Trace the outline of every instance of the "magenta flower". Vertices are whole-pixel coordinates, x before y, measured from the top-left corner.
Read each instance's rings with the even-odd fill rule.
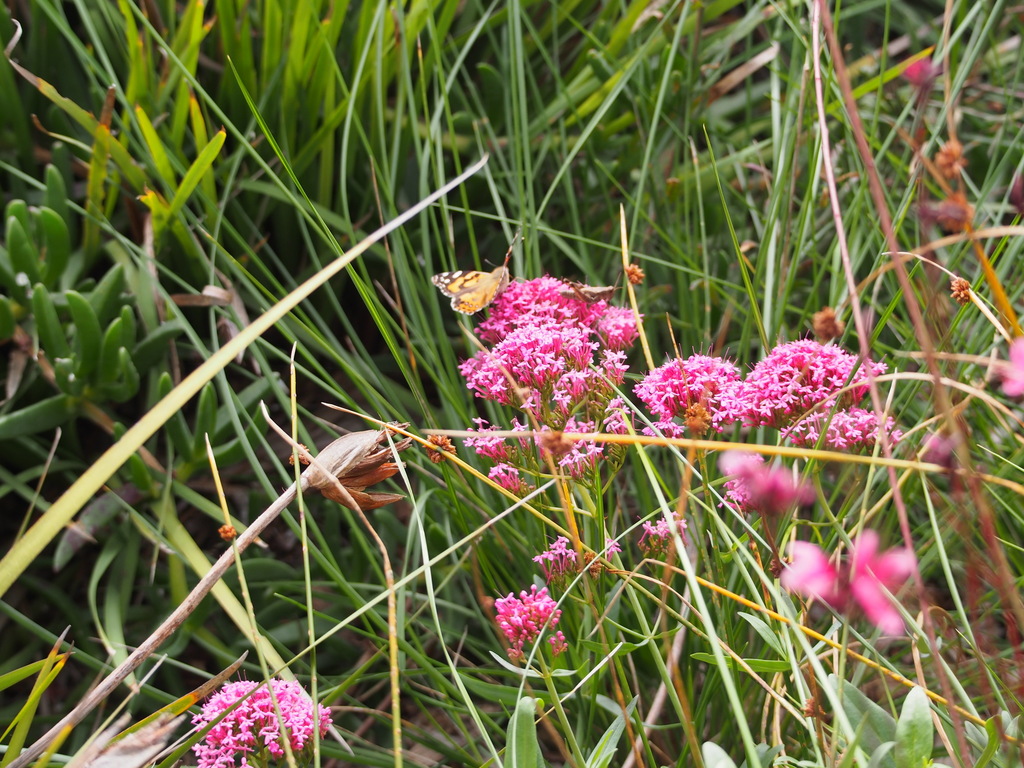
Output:
[[[724,484],[725,490],[724,497],[727,503],[732,503],[738,511],[745,513],[776,514],[788,511],[795,505],[806,505],[814,500],[814,490],[804,483],[794,480],[793,473],[780,467],[765,465],[764,457],[759,454],[745,453],[737,451],[726,451],[719,459],[719,468],[722,473],[733,477]]]
[[[678,513],[673,513],[671,523],[663,517],[659,518],[655,524],[645,520],[642,525],[643,533],[639,542],[640,549],[648,556],[655,558],[663,558],[668,552],[673,542],[673,532],[678,533],[684,544],[688,542],[686,531],[687,524]]]
[[[636,320],[630,311],[610,306],[605,300],[587,301],[585,289],[568,290],[566,282],[546,277],[512,284],[493,302],[490,316],[477,327],[480,337],[492,346],[460,364],[459,370],[475,396],[524,410],[546,432],[595,432],[600,425],[625,434],[629,427],[614,392],[624,381],[627,370],[625,349],[637,338]],[[512,467],[533,472],[542,472],[536,453],[525,446],[519,452],[506,441],[483,435],[468,439],[466,443],[491,460],[507,465],[496,479],[510,489],[517,481],[509,472]],[[591,480],[600,461],[607,458],[602,446],[592,441],[578,441],[558,453],[557,463],[568,475],[577,480]],[[617,469],[622,451],[617,451],[608,465]],[[488,431],[479,421],[480,432]]]
[[[605,556],[610,558],[614,555],[621,553],[622,550],[619,542],[613,539],[606,539]]]
[[[933,82],[941,71],[941,68],[935,65],[931,58],[923,58],[914,62],[907,66],[902,75],[907,81],[920,90],[930,89]]]
[[[868,390],[866,379],[869,373],[875,377],[887,371],[887,365],[866,360],[858,369],[858,358],[834,345],[824,345],[814,340],[802,340],[781,345],[775,348],[751,370],[736,393],[734,416],[750,426],[785,427],[809,410],[830,408],[837,398],[839,407],[844,408],[861,400]],[[839,396],[839,392],[852,377],[851,388]]]
[[[192,718],[192,723],[200,728],[219,720],[193,748],[198,761],[198,768],[250,768],[249,756],[253,756],[260,763],[265,763],[267,754],[278,759],[284,756],[283,740],[287,739],[292,750],[297,753],[313,743],[315,728],[322,737],[330,725],[329,709],[314,704],[298,682],[272,679],[267,687],[251,681],[242,681],[225,684],[205,702],[201,712]]]
[[[1009,361],[1003,367],[1002,391],[1009,397],[1018,397],[1024,394],[1024,337],[1019,337],[1011,343],[1008,354]]]
[[[895,592],[904,584],[913,572],[914,554],[906,548],[897,548],[878,554],[879,537],[876,531],[864,530],[853,544],[850,557],[839,567],[834,566],[818,546],[805,542],[793,542],[790,546],[792,562],[782,573],[780,580],[783,587],[806,597],[820,599],[839,611],[847,611],[857,606],[870,621],[886,634],[894,635],[904,633],[903,620],[888,594]]]
[[[531,486],[521,478],[519,469],[507,463],[498,463],[491,467],[488,473],[488,477],[497,484],[514,494],[520,496],[524,496],[532,490]]]
[[[637,336],[636,324],[631,312],[610,306],[606,301],[589,302],[568,290],[564,281],[548,276],[520,282],[512,282],[497,298],[492,305],[489,317],[477,326],[477,333],[485,343],[497,344],[517,328],[528,325],[577,325],[594,331],[605,338],[604,345],[612,349],[625,349]],[[602,329],[602,319],[608,328]]]
[[[577,554],[569,545],[569,539],[561,536],[554,541],[551,547],[533,558],[541,567],[548,583],[564,584],[566,580],[578,572],[577,561]]]
[[[880,428],[875,412],[852,406],[847,410],[841,410],[831,414],[815,411],[783,431],[783,437],[794,445],[812,447],[817,445],[822,435],[821,430],[825,426],[824,437],[821,441],[821,448],[835,450],[850,450],[856,448],[874,448]],[[885,428],[889,436],[890,443],[897,443],[903,436],[903,432],[895,427],[895,420],[888,416],[885,421]]]
[[[736,389],[740,383],[739,371],[733,363],[716,357],[695,354],[685,359],[674,359],[649,372],[633,390],[659,421],[655,425],[662,433],[678,437],[688,429],[693,433],[702,434],[709,427],[721,432],[723,426],[736,420],[734,402]],[[673,422],[675,418],[684,420],[685,429]]]
[[[523,649],[524,645],[535,642],[543,630],[554,630],[562,616],[555,601],[549,597],[546,586],[538,590],[537,585],[532,585],[530,592],[522,591],[517,599],[511,592],[505,597],[496,599],[497,622],[510,644],[508,655],[514,661],[522,660],[525,656]],[[548,639],[556,656],[567,649],[567,643],[562,631],[555,631]]]

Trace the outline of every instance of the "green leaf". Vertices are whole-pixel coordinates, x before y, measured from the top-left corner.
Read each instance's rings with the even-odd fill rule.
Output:
[[[779,659],[767,659],[745,658],[742,661],[749,666],[752,670],[760,672],[775,672],[784,671],[790,669],[790,665],[787,661]],[[701,652],[695,652],[691,654],[691,658],[710,664],[716,664],[717,660],[713,654]],[[732,657],[726,656],[726,664],[733,669],[741,669],[742,667]]]
[[[841,692],[843,707],[849,720],[853,726],[861,731],[860,745],[868,755],[878,753],[880,761],[877,765],[881,768],[895,768],[895,761],[891,753],[877,752],[882,747],[896,739],[896,721],[889,713],[867,697],[855,686],[844,680],[841,686]],[[830,674],[830,679],[834,685],[837,678]]]
[[[88,300],[75,291],[67,291],[66,296],[69,309],[75,329],[75,373],[79,378],[87,380],[95,370],[100,358],[101,347],[103,339],[103,334],[96,314]]]
[[[46,284],[55,287],[59,285],[58,281],[64,272],[70,257],[72,248],[70,236],[66,223],[57,211],[44,207],[39,210],[37,216],[41,232],[43,247],[43,251],[41,255],[43,280]]]
[[[107,327],[101,344],[97,374],[95,380],[101,384],[114,382],[119,372],[119,351],[123,346],[122,342],[123,332],[121,318],[117,318]]]
[[[0,342],[10,339],[13,335],[15,327],[15,320],[13,312],[10,305],[10,299],[4,296],[0,296]]]
[[[933,748],[934,736],[934,726],[927,696],[921,688],[915,687],[910,692],[904,702],[896,728],[895,763],[897,768],[922,768],[929,764]]]
[[[55,212],[62,220],[68,233],[69,241],[73,240],[72,221],[68,203],[67,188],[61,171],[55,165],[51,164],[46,166],[44,173],[45,183],[45,189],[43,193],[43,203],[45,207]]]
[[[22,409],[0,416],[0,440],[8,440],[16,437],[48,431],[63,425],[75,416],[77,399],[67,394],[61,394],[35,403]]]
[[[704,762],[706,768],[736,768],[736,764],[723,749],[713,742],[703,742],[701,750]]]
[[[602,735],[587,761],[587,768],[607,768],[615,754],[618,743],[625,728],[626,718],[632,715],[639,697],[634,697],[626,707],[624,712],[620,712]]]
[[[168,354],[168,347],[172,339],[179,335],[183,332],[183,326],[179,320],[171,320],[162,324],[150,333],[141,341],[137,344],[132,353],[138,369],[144,371],[150,368]]]
[[[508,760],[506,764],[515,768],[543,768],[544,764],[542,760],[536,730],[536,716],[538,700],[532,697],[523,697],[518,702],[510,720],[508,730]]]
[[[71,349],[68,343],[63,326],[60,321],[50,293],[43,284],[37,284],[33,291],[31,301],[33,314],[40,346],[52,363],[55,363],[59,358],[71,358]]]
[[[16,277],[20,274],[26,275],[28,284],[34,284],[41,281],[41,273],[39,267],[39,253],[35,244],[29,236],[29,231],[17,216],[9,216],[6,220],[6,243],[9,257],[16,279],[26,280]]]
[[[172,217],[178,213],[204,176],[208,172],[219,153],[226,139],[226,132],[221,128],[204,148],[186,173],[173,197],[169,206],[168,216]]]
[[[100,322],[105,323],[111,318],[118,314],[121,301],[121,293],[124,288],[124,268],[121,264],[117,264],[107,271],[89,295],[89,301]]]
[[[212,445],[217,417],[217,397],[212,381],[202,388],[199,397],[196,412],[191,453],[187,454],[193,461],[203,461],[206,454],[206,436],[209,435]]]
[[[741,612],[736,614],[742,619],[748,622],[766,644],[782,658],[786,655],[779,641],[777,633],[764,621],[760,617],[747,613]]]

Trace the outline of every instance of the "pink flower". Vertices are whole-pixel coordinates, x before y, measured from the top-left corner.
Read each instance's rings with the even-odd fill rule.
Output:
[[[201,712],[192,718],[192,723],[200,728],[219,720],[193,748],[200,768],[233,768],[237,765],[247,768],[251,765],[247,756],[269,755],[279,758],[285,755],[282,740],[286,738],[293,752],[300,752],[313,741],[314,728],[322,736],[326,734],[330,721],[329,710],[315,705],[299,682],[271,679],[268,688],[255,682],[243,681],[226,684],[206,701]],[[275,698],[280,712],[280,718],[274,705]]]
[[[1011,343],[1008,354],[1009,360],[1003,369],[1002,391],[1009,397],[1018,397],[1024,394],[1024,337],[1019,337]]]
[[[902,74],[904,78],[914,86],[920,90],[924,90],[929,89],[941,70],[939,67],[934,64],[931,58],[922,58],[908,65]]]
[[[604,345],[609,349],[619,351],[628,349],[639,336],[635,317],[630,309],[622,307],[609,307],[596,323],[596,330]]]
[[[565,537],[559,536],[554,542],[551,547],[533,558],[541,567],[548,583],[556,582],[560,584],[565,582],[567,578],[577,573],[577,553],[569,547],[570,541]]]
[[[521,478],[519,469],[507,463],[497,463],[489,470],[488,475],[490,479],[510,492],[519,496],[523,496],[530,492],[531,486]]]
[[[496,599],[497,622],[510,644],[508,655],[513,660],[520,660],[524,658],[523,648],[525,644],[534,643],[544,629],[554,630],[562,616],[555,601],[549,597],[546,586],[538,590],[537,585],[532,585],[530,592],[522,591],[518,599],[511,592],[505,597]],[[555,657],[568,648],[562,631],[557,631],[549,638]]]
[[[878,555],[879,537],[876,531],[865,529],[853,544],[850,557],[841,567],[833,566],[820,548],[808,542],[793,542],[790,546],[791,563],[782,573],[780,581],[784,588],[811,598],[820,599],[840,611],[847,611],[857,606],[869,620],[886,634],[902,634],[904,630],[903,620],[888,594],[897,591],[913,572],[914,554],[906,548],[897,548]]]
[[[659,420],[657,426],[666,434],[682,432],[672,423],[673,418],[685,419],[687,426],[702,424],[722,432],[723,426],[734,421],[732,401],[739,382],[739,371],[733,363],[716,357],[696,354],[684,359],[673,359],[648,373],[633,390]],[[701,429],[692,429],[699,434]]]
[[[887,370],[887,365],[868,360],[859,366],[858,358],[834,345],[824,345],[814,340],[801,340],[778,346],[753,368],[735,393],[733,417],[750,426],[784,427],[808,411],[831,407],[838,396],[840,409],[858,402],[868,392],[867,375],[879,376]],[[838,394],[852,377],[852,386],[840,398]]]
[[[504,462],[508,460],[510,455],[509,445],[505,437],[490,436],[485,433],[498,430],[496,426],[485,427],[486,421],[477,417],[474,421],[478,426],[479,437],[465,438],[464,443],[475,450],[478,454],[497,462]]]
[[[859,448],[872,449],[877,441],[879,429],[878,419],[875,413],[858,407],[851,407],[847,410],[840,410],[832,414],[815,411],[783,431],[783,437],[796,446],[816,446],[821,436],[821,428],[825,427],[824,437],[821,441],[821,448],[835,450],[849,450]],[[896,428],[893,417],[886,417],[885,425],[891,445],[897,442],[903,437],[902,431]]]
[[[607,405],[603,422],[603,430],[612,434],[627,434],[632,421],[625,409],[625,401],[620,397],[614,397]]]
[[[639,544],[640,549],[647,555],[654,558],[661,558],[665,556],[673,543],[673,532],[677,532],[684,544],[688,541],[685,531],[687,524],[677,513],[673,513],[671,523],[663,517],[658,519],[656,523],[645,521],[642,525],[643,532]]]
[[[727,450],[719,459],[719,469],[725,474],[733,477],[724,484],[726,502],[731,502],[740,511],[746,513],[776,514],[785,512],[797,504],[803,505],[811,503],[814,498],[813,489],[803,483],[794,480],[792,473],[780,467],[766,467],[762,455]]]
[[[620,544],[615,539],[606,539],[605,556],[608,557],[612,557],[613,555],[621,553],[622,550]]]
[[[607,347],[614,349],[625,349],[637,336],[636,324],[631,312],[610,306],[606,301],[588,302],[567,288],[565,281],[548,276],[520,282],[512,282],[497,298],[492,305],[489,317],[477,326],[477,333],[485,343],[496,344],[517,328],[528,325],[579,325],[602,336]],[[628,326],[632,324],[632,338],[626,341],[630,334]],[[601,319],[608,328],[603,328]],[[628,320],[622,316],[628,313]]]

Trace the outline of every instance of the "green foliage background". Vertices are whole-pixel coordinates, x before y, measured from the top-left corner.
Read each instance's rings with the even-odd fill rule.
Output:
[[[499,413],[473,399],[458,374],[457,363],[476,350],[429,280],[439,270],[496,266],[519,229],[511,272],[526,279],[547,273],[600,285],[622,281],[618,215],[624,210],[632,259],[647,272],[639,297],[655,365],[679,350],[726,352],[744,367],[777,342],[806,336],[813,312],[832,305],[848,320],[850,299],[824,183],[810,50],[810,6],[801,3],[477,2],[352,3],[317,0],[103,3],[33,0],[0,8],[0,34],[10,57],[0,61],[0,186],[5,215],[0,266],[0,368],[8,384],[0,410],[0,527],[6,549],[112,443],[228,337],[340,254],[486,153],[485,170],[352,264],[247,349],[135,455],[0,601],[0,673],[40,660],[66,625],[76,650],[55,705],[36,715],[35,735],[167,614],[222,545],[215,532],[222,521],[204,439],[208,435],[233,518],[242,526],[294,479],[287,446],[270,433],[257,405],[263,400],[278,423],[289,423],[289,355],[294,350],[299,441],[322,446],[339,422],[321,401],[421,428],[463,429]],[[502,652],[486,599],[526,587],[536,577],[530,558],[555,536],[543,520],[518,512],[490,527],[509,502],[485,484],[409,450],[399,488],[410,501],[372,513],[400,577],[415,573],[399,593],[404,733],[427,765],[480,765],[499,760],[523,681],[494,658]],[[962,186],[979,228],[1019,222],[1011,185],[1021,166],[1021,20],[1002,2],[908,3],[855,2],[833,9],[860,115],[902,250],[918,249],[939,235],[922,209],[949,196],[923,163],[956,131],[969,161]],[[246,554],[244,574],[253,626],[304,680],[314,671],[355,756],[328,742],[323,753],[361,766],[391,763],[385,604],[363,610],[385,584],[379,554],[357,519],[331,502],[312,500],[267,536],[267,550]],[[572,729],[588,753],[634,695],[640,695],[639,725],[658,681],[677,691],[664,730],[642,748],[651,765],[691,765],[709,740],[739,761],[759,742],[785,746],[792,761],[840,764],[811,724],[783,712],[756,678],[690,658],[711,648],[698,620],[660,609],[657,587],[643,606],[610,600],[619,584],[606,575],[595,585],[625,650],[604,636],[577,650],[578,677],[555,680],[563,694],[579,682]],[[908,473],[903,481],[919,557],[935,599],[945,665],[964,660],[961,703],[985,718],[1019,712],[1019,689],[1003,677],[1019,660],[1019,639],[1003,616],[1022,572],[1021,498],[1013,487],[986,486],[996,528],[988,533],[964,517],[965,488],[942,475]],[[948,300],[947,274],[909,260],[915,296],[900,292],[832,62],[822,60],[828,126],[850,256],[875,358],[912,373],[918,341],[904,302],[917,302],[939,352],[983,356],[1004,349],[983,315]],[[167,656],[128,706],[139,718],[186,693],[253,646],[218,603],[210,598],[162,650]],[[846,539],[844,524],[859,520],[900,541],[885,474],[853,465],[816,469],[822,514],[808,534],[829,545]],[[951,389],[973,441],[963,449],[980,470],[1018,484],[1023,460],[1018,419],[988,397]],[[680,464],[665,450],[636,451],[600,503],[621,532],[657,509],[657,490],[679,494]],[[755,600],[768,576],[744,553],[752,537],[707,502],[693,501],[709,579]],[[930,254],[992,302],[996,284],[1020,307],[1020,237],[984,240],[995,271],[986,281],[969,243],[953,243]],[[715,597],[711,620],[720,639],[744,657],[801,663],[801,649],[784,629],[777,647],[730,603]],[[891,408],[908,436],[897,455],[913,460],[928,434],[941,429],[930,385],[910,377],[892,388]],[[922,97],[900,74],[903,59],[931,45],[946,71]],[[871,670],[854,665],[836,671],[895,715],[899,700]],[[938,363],[946,378],[982,387],[984,359],[949,357]],[[29,693],[15,686],[3,700],[0,722],[12,720]],[[878,659],[914,677],[906,644]],[[307,654],[310,597],[316,637],[341,624],[342,630]],[[1017,582],[1006,584],[991,566],[996,540]],[[616,670],[631,686],[614,694],[607,670],[584,680],[587,665]],[[566,613],[565,632],[583,638],[595,625]],[[559,737],[541,729],[549,761],[560,761]],[[188,305],[212,286],[223,300]],[[634,379],[646,369],[638,349],[631,360]],[[685,626],[682,652],[666,650]],[[63,752],[85,740],[81,727]]]

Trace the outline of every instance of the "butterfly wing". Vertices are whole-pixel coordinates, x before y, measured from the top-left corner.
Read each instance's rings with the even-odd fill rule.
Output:
[[[433,276],[432,281],[444,295],[450,297],[453,310],[465,314],[474,314],[487,307],[508,284],[509,278],[508,268],[504,265],[490,272],[457,270],[452,272],[444,272]]]

